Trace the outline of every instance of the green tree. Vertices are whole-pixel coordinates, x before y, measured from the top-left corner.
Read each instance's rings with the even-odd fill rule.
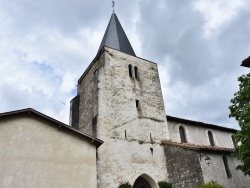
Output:
[[[131,188],[132,187],[130,183],[128,182],[120,182],[120,184],[118,188]]]
[[[168,182],[163,181],[159,181],[161,182],[158,182],[159,188],[172,188],[172,184]]]
[[[250,73],[248,73],[248,74],[240,76],[238,79],[239,83],[240,81],[239,87],[239,91],[234,94],[234,98],[230,100],[232,105],[228,108],[230,109],[230,113],[229,117],[233,117],[237,120],[241,130],[236,133],[235,138],[236,140],[239,144],[236,148],[234,155],[243,163],[235,168],[243,171],[245,175],[250,175]]]
[[[203,184],[197,187],[200,188],[224,188],[224,187],[216,182],[212,181],[211,182],[204,184]]]

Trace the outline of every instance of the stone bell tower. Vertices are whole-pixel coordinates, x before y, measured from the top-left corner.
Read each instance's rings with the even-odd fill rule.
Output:
[[[156,182],[166,180],[168,176],[167,173],[164,150],[160,143],[162,139],[169,139],[166,117],[158,71],[157,64],[143,59],[136,56],[132,47],[115,13],[113,13],[96,56],[79,80],[77,90],[77,95],[71,102],[71,116],[70,121],[71,126],[97,137],[105,142],[97,151],[98,181],[98,188],[105,188],[118,187],[121,181],[128,181],[133,185],[139,177],[143,177],[153,188],[157,187]]]

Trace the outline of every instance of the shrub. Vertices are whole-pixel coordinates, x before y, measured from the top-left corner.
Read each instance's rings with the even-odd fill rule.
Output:
[[[161,181],[159,183],[158,181],[159,188],[172,188],[172,184],[167,182]]]
[[[120,182],[120,184],[118,188],[131,188],[132,187],[130,183],[128,182]]]
[[[206,184],[203,184],[197,187],[200,188],[224,188],[224,187],[216,182],[212,181]]]

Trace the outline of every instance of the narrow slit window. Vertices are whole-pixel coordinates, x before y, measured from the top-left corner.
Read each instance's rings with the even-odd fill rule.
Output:
[[[97,117],[99,116],[95,116],[92,120],[92,133],[95,135],[97,127]]]
[[[128,67],[129,69],[129,77],[132,77],[132,65],[130,63]]]
[[[153,144],[154,142],[153,137],[152,139],[152,134],[150,132],[150,143]]]
[[[151,153],[153,156],[153,148],[150,148]]]
[[[186,134],[185,135],[185,130],[181,125],[179,128],[179,132],[182,144],[183,143],[187,143]]]
[[[229,168],[228,161],[227,157],[224,155],[223,158],[224,165],[226,173],[228,178],[231,178],[232,176],[232,175]]]
[[[215,146],[215,144],[212,132],[210,131],[208,131],[208,135],[210,144],[211,146]]]
[[[140,109],[140,101],[138,100],[136,100],[136,108],[139,109]]]
[[[135,65],[134,70],[135,77],[138,81],[139,80],[138,69],[137,65],[136,67]]]

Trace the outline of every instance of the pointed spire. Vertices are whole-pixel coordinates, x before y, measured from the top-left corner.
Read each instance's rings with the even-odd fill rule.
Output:
[[[98,52],[105,46],[115,49],[133,56],[136,56],[134,51],[123,29],[115,13],[113,12],[107,28],[103,38],[100,46]]]

